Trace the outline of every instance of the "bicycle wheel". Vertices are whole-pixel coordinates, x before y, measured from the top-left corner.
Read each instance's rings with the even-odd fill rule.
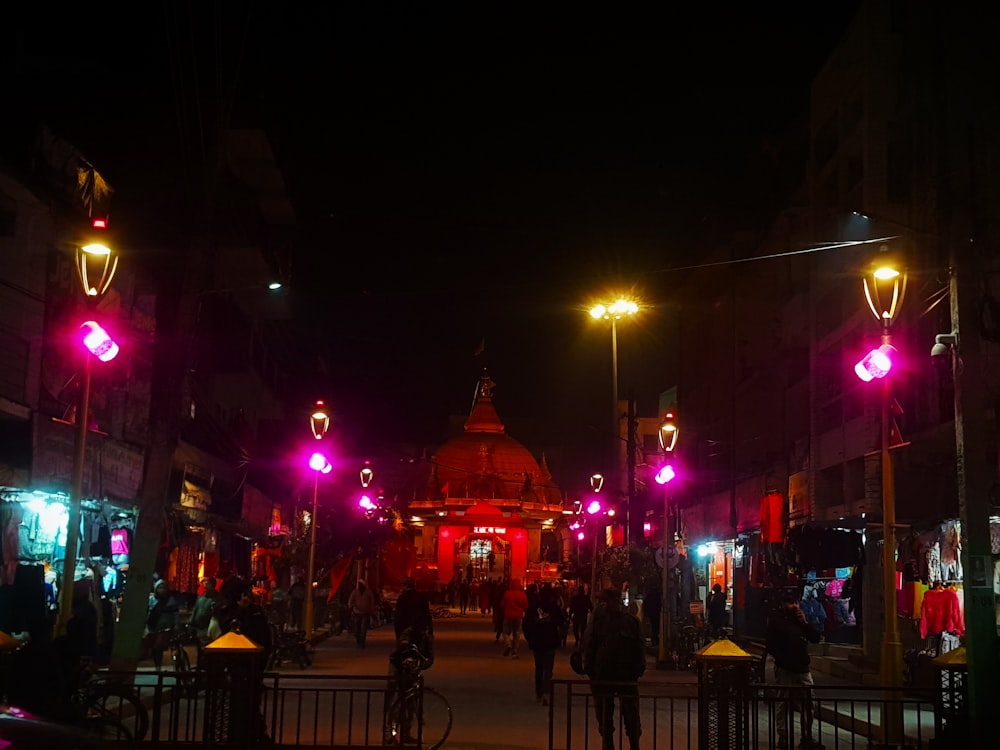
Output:
[[[142,741],[148,729],[149,721],[148,712],[136,693],[127,686],[105,683],[86,685],[82,708],[87,724],[98,730],[103,736],[112,737],[120,730],[125,730],[129,740]]]
[[[383,745],[392,746],[415,745],[416,728],[412,708],[412,701],[407,693],[396,696],[386,714],[384,732]]]
[[[435,750],[443,745],[450,733],[453,718],[451,706],[441,693],[432,688],[423,688],[423,697],[419,722],[421,747],[427,750]]]

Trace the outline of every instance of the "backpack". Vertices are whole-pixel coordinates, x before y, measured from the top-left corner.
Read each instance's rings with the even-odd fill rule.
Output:
[[[594,643],[588,650],[592,657],[592,663],[587,666],[587,672],[593,679],[612,682],[620,681],[629,682],[637,680],[645,673],[645,649],[639,622],[636,618],[625,612],[610,612],[595,620],[592,636]]]

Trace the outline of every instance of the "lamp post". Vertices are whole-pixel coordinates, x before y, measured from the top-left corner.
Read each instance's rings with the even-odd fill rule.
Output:
[[[595,497],[584,507],[584,510],[591,518],[601,511],[602,507],[597,497],[603,488],[604,478],[602,474],[596,473],[590,477],[590,484]],[[593,541],[591,564],[591,595],[592,599],[596,600],[597,593],[597,533],[595,528],[591,534]]]
[[[892,691],[902,686],[903,653],[897,619],[895,544],[895,529],[896,523],[894,473],[890,448],[890,410],[891,396],[889,375],[895,350],[892,346],[891,327],[900,307],[905,292],[906,276],[899,268],[897,259],[891,256],[886,245],[882,246],[874,264],[863,280],[865,298],[869,308],[881,327],[881,345],[856,364],[855,371],[862,380],[882,379],[880,449],[883,527],[883,548],[882,553],[884,629],[880,653],[880,681],[887,690],[882,711],[883,740],[889,747],[899,743],[902,731],[902,714],[898,698]]]
[[[657,658],[659,668],[663,669],[673,665],[670,658],[672,634],[672,609],[669,592],[673,589],[669,585],[669,569],[670,551],[673,547],[675,534],[672,521],[676,516],[671,516],[671,494],[672,482],[677,476],[672,464],[668,462],[663,465],[654,476],[654,480],[664,488],[663,497],[663,531],[662,546],[663,556],[661,574],[661,604],[658,653]],[[679,432],[673,411],[667,411],[658,431],[658,439],[661,449],[668,457],[672,455],[677,442]]]
[[[59,593],[59,606],[56,627],[56,633],[63,636],[72,613],[73,591],[80,535],[81,505],[83,498],[83,483],[89,415],[92,356],[106,362],[118,355],[119,347],[97,322],[91,320],[84,323],[81,327],[85,349],[76,414],[76,427],[67,531],[62,575]],[[99,300],[109,288],[117,268],[118,258],[116,253],[100,241],[78,246],[76,251],[75,268],[88,304]],[[94,220],[94,229],[104,229],[107,225],[101,220]]]
[[[309,467],[314,471],[314,483],[310,524],[310,539],[306,585],[307,593],[304,608],[304,626],[307,638],[311,638],[314,631],[314,595],[313,588],[315,573],[316,540],[318,501],[318,482],[320,474],[329,474],[332,470],[332,466],[325,456],[319,452],[314,452],[309,460]],[[317,401],[313,412],[310,417],[311,428],[315,439],[320,440],[324,437],[329,427],[329,418],[323,401]]]
[[[590,309],[589,314],[596,320],[611,320],[612,362],[612,439],[614,448],[612,452],[616,474],[619,481],[619,490],[621,490],[621,479],[624,475],[622,468],[622,444],[620,436],[619,423],[620,419],[619,406],[617,327],[617,321],[638,313],[639,305],[632,299],[620,298],[609,305],[597,304]],[[625,545],[628,546],[630,541],[630,505],[631,493],[628,487],[625,492],[626,504]]]

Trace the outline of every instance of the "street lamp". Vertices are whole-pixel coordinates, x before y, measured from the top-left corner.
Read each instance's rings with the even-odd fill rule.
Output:
[[[374,476],[374,472],[369,461],[365,461],[363,468],[360,471],[360,480],[363,488],[368,488],[373,480]]]
[[[602,507],[597,495],[603,490],[604,478],[600,473],[595,473],[590,478],[590,485],[594,494],[593,498],[584,508],[585,512],[592,517],[599,513]],[[597,537],[596,526],[592,532],[593,542],[591,566],[591,597],[596,600],[597,592]]]
[[[658,653],[658,666],[663,669],[671,665],[670,659],[672,632],[672,612],[669,582],[669,563],[671,556],[669,552],[673,547],[675,535],[670,511],[672,482],[676,477],[676,471],[672,463],[666,461],[654,476],[655,482],[663,487],[663,524],[661,586],[661,604]],[[673,410],[666,412],[658,430],[658,439],[661,448],[668,458],[672,455],[677,443],[679,431]]]
[[[59,606],[56,632],[61,635],[65,633],[67,624],[72,615],[73,591],[80,534],[81,508],[83,497],[83,482],[89,414],[92,356],[107,363],[119,353],[118,345],[97,322],[90,320],[81,325],[82,342],[87,351],[84,356],[76,415],[76,428],[71,492],[69,500],[68,521],[62,576],[59,594]],[[78,247],[75,255],[77,275],[88,303],[96,302],[109,288],[118,264],[118,255],[104,244],[94,242]],[[103,219],[93,221],[94,228],[100,230],[107,227]]]
[[[880,682],[888,689],[885,704],[882,709],[884,742],[889,745],[901,738],[902,714],[897,695],[892,695],[892,689],[901,687],[903,659],[902,646],[897,620],[895,545],[895,492],[893,468],[890,450],[890,415],[891,393],[888,375],[892,365],[892,357],[896,352],[891,343],[891,326],[897,316],[905,292],[906,274],[900,270],[899,260],[890,254],[887,246],[882,246],[875,261],[863,280],[865,298],[869,308],[881,328],[881,345],[870,353],[856,365],[855,371],[866,383],[876,378],[882,381],[880,452],[881,458],[882,509],[883,519],[883,557],[882,561],[884,612],[884,629],[880,655]]]
[[[329,474],[332,470],[332,466],[325,456],[319,452],[314,452],[309,459],[309,466],[314,472],[314,483],[310,524],[310,539],[306,586],[307,592],[304,610],[304,625],[307,638],[311,638],[314,630],[314,598],[313,585],[315,574],[316,537],[318,502],[318,482],[320,474]],[[313,435],[318,440],[322,439],[328,430],[330,420],[323,401],[317,401],[313,412],[310,417],[310,422]]]
[[[632,299],[620,298],[609,305],[597,304],[590,309],[589,314],[596,320],[610,320],[611,324],[612,356],[612,436],[614,448],[612,454],[619,479],[619,489],[621,489],[621,477],[625,475],[622,469],[622,451],[623,445],[620,439],[619,420],[620,420],[619,403],[617,336],[617,320],[636,314],[639,310],[639,305]],[[625,545],[628,546],[630,533],[630,500],[631,491],[626,491],[626,508]]]

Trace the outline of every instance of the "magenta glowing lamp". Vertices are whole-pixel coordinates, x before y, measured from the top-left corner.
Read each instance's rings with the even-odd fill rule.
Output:
[[[313,470],[325,474],[332,472],[332,466],[322,453],[316,452],[311,455],[309,462],[309,467]]]
[[[672,465],[666,464],[660,468],[654,477],[655,481],[660,485],[664,485],[670,482],[676,477],[676,473]]]
[[[103,362],[111,361],[117,356],[120,350],[118,345],[100,325],[94,321],[87,321],[81,325],[81,329],[84,333],[83,343],[91,353]]]
[[[368,495],[362,495],[359,500],[359,507],[367,511],[374,511],[377,506],[371,499]]]
[[[585,538],[585,534],[582,530],[577,533],[577,537],[578,541],[583,541]]]
[[[892,368],[892,357],[898,352],[891,344],[883,344],[876,349],[871,350],[864,358],[855,365],[855,372],[862,381],[869,382],[876,378],[880,379],[885,377]]]
[[[586,512],[590,515],[594,515],[600,512],[602,508],[600,501],[595,499],[590,502],[586,507]]]

